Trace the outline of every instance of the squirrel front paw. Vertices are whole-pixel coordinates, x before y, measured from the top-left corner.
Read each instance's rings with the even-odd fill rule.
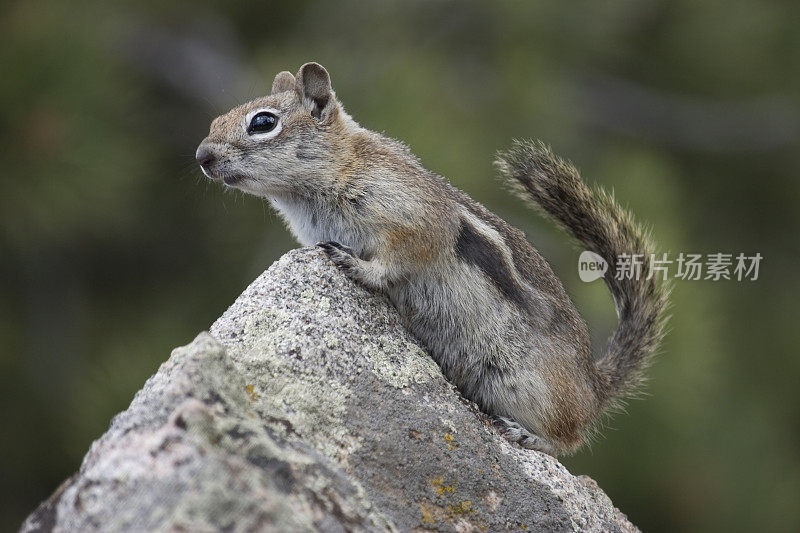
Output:
[[[386,287],[386,270],[380,262],[373,260],[367,261],[358,257],[353,249],[334,241],[316,243],[344,273],[351,279],[371,290],[384,290]]]
[[[352,277],[357,277],[359,259],[356,256],[354,250],[335,241],[330,241],[326,242],[320,242],[316,244],[331,258],[332,262],[342,269],[346,274]]]

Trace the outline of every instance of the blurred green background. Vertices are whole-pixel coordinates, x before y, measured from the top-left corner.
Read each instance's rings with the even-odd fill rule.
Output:
[[[760,252],[764,258],[757,282],[677,281],[671,329],[643,400],[630,402],[627,415],[617,415],[597,443],[563,462],[575,473],[592,475],[633,522],[648,531],[800,531],[800,328],[798,324],[800,189],[800,3],[707,0],[571,2],[213,2],[174,0],[126,2],[27,2],[4,3],[0,25],[0,163],[0,531],[13,528],[79,466],[83,454],[174,347],[188,342],[222,313],[250,281],[295,243],[264,202],[208,184],[194,161],[194,151],[215,115],[269,90],[274,74],[314,59],[329,68],[338,96],[359,123],[407,142],[424,163],[522,229],[550,261],[585,316],[600,347],[617,320],[605,286],[580,282],[576,269],[578,249],[500,188],[493,176],[492,155],[516,137],[540,137],[578,165],[586,178],[614,189],[619,200],[652,226],[664,252]]]

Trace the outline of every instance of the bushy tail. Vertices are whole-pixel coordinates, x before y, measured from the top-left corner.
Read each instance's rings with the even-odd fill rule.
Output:
[[[632,215],[618,204],[611,195],[599,188],[589,188],[582,181],[577,170],[570,164],[555,156],[547,146],[540,142],[516,140],[509,151],[499,154],[497,165],[516,192],[567,230],[589,250],[604,258],[609,266],[604,278],[616,305],[619,323],[604,354],[596,361],[595,367],[604,403],[609,403],[632,389],[641,381],[645,368],[663,336],[666,322],[666,309],[669,290],[668,282],[658,281],[657,272],[652,279],[647,279],[653,245],[648,231],[634,221]],[[641,276],[631,278],[616,279],[618,258],[623,254],[642,254]]]

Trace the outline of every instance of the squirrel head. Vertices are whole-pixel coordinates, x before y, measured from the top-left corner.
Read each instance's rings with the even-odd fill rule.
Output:
[[[328,174],[325,166],[331,163],[331,154],[348,118],[336,99],[327,70],[316,62],[303,64],[296,76],[286,71],[280,73],[275,77],[270,94],[237,107],[212,121],[209,134],[198,147],[196,157],[204,174],[209,178],[258,196],[278,196],[300,192],[304,188],[318,187],[320,177]]]

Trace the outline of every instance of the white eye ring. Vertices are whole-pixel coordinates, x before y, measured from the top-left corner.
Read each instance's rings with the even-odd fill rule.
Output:
[[[242,125],[244,131],[249,137],[260,140],[265,140],[276,136],[282,129],[282,122],[278,110],[270,107],[266,107],[253,110],[245,115]],[[270,131],[262,133],[248,133],[249,126],[254,116],[264,112],[272,113],[278,120],[277,125]]]

